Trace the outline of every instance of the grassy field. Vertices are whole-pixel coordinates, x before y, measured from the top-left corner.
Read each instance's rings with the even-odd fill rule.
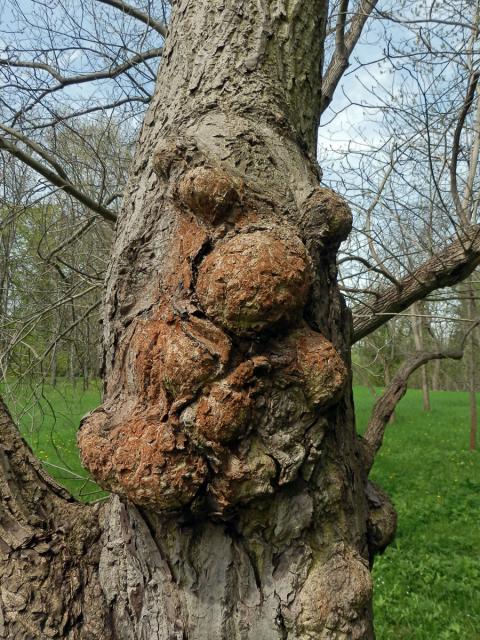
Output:
[[[69,384],[59,384],[55,387],[26,384],[19,386],[12,383],[6,388],[3,384],[0,389],[13,415],[20,427],[22,434],[36,454],[45,465],[46,470],[76,497],[88,501],[98,499],[107,495],[99,490],[98,486],[89,480],[87,472],[82,468],[76,443],[76,434],[81,418],[91,410],[100,404],[100,388],[98,383],[93,383],[87,391],[82,390],[81,383],[75,387]]]
[[[372,478],[380,483],[393,498],[399,517],[398,533],[395,542],[375,563],[375,615],[378,640],[480,640],[480,452],[468,452],[468,402],[466,394],[451,392],[432,392],[432,412],[423,413],[421,395],[417,390],[410,390],[400,404],[395,423],[389,427],[385,440],[372,472]],[[372,400],[368,390],[359,388],[355,390],[359,430],[365,426]]]
[[[384,444],[371,474],[392,496],[399,515],[399,527],[396,541],[374,565],[376,634],[379,640],[480,640],[480,452],[468,452],[468,406],[466,394],[443,392],[432,393],[432,411],[427,414],[422,411],[419,391],[410,390],[398,407],[396,423],[388,428]],[[103,495],[87,478],[80,464],[75,444],[75,434],[80,418],[99,403],[99,390],[95,387],[86,392],[63,385],[55,389],[47,388],[34,394],[26,389],[17,389],[10,404],[16,412],[24,410],[20,421],[22,432],[32,447],[47,466],[48,471],[76,495],[89,500],[97,499]],[[366,389],[356,388],[355,393],[359,430],[364,429],[374,398]],[[34,408],[35,396],[40,397],[40,406]]]

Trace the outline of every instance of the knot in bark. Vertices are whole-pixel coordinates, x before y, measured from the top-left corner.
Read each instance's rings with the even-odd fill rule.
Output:
[[[179,200],[195,214],[208,223],[215,224],[222,220],[240,200],[240,188],[238,182],[234,180],[223,170],[216,168],[201,167],[192,168],[180,179],[177,188]]]
[[[330,243],[335,244],[339,243],[347,238],[352,228],[352,213],[350,207],[342,197],[334,191],[328,188],[318,187],[313,192],[307,199],[304,204],[300,217],[300,226],[306,238],[318,238],[325,243]]]
[[[306,480],[320,454],[326,423],[321,413],[341,399],[348,374],[345,364],[332,343],[308,326],[303,317],[313,279],[313,262],[296,226],[272,222],[273,213],[254,205],[254,197],[241,207],[238,183],[223,170],[197,166],[187,171],[177,163],[178,147],[166,145],[162,157],[176,196],[177,227],[155,303],[132,321],[116,353],[116,387],[109,388],[104,407],[87,418],[79,434],[82,461],[101,486],[158,512],[189,508],[194,514],[227,516],[236,506],[273,492],[302,475]],[[305,229],[321,218],[332,239],[341,237],[349,223],[350,209],[331,191],[318,189],[309,200]]]

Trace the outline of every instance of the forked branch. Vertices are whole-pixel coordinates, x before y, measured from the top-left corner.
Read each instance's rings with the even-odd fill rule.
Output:
[[[8,140],[4,137],[0,135],[0,150],[5,150],[41,175],[49,182],[70,195],[82,204],[112,223],[116,221],[116,214],[101,203],[97,202],[81,190],[57,171],[53,171],[16,144]],[[45,154],[41,156],[45,158]]]

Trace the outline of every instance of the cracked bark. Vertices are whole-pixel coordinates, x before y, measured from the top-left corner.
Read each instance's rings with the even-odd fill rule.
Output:
[[[0,400],[0,505],[0,639],[21,640],[42,638],[68,638],[74,640],[82,638],[111,638],[105,601],[98,577],[98,566],[101,548],[101,527],[99,523],[99,510],[75,503],[62,488],[55,484],[42,470],[41,466],[20,437],[4,405]]]
[[[319,171],[315,159],[326,7],[325,0],[249,1],[218,0],[176,1],[155,94],[146,117],[117,230],[106,287],[104,325],[104,404],[86,419],[79,433],[83,459],[100,482],[118,493],[99,510],[74,504],[43,480],[48,514],[34,530],[57,531],[66,548],[70,529],[84,546],[69,550],[68,566],[80,573],[74,604],[81,611],[73,621],[70,589],[51,588],[41,596],[43,610],[54,592],[61,599],[57,609],[70,621],[64,629],[56,618],[49,637],[142,639],[241,640],[373,638],[369,561],[382,540],[382,518],[370,515],[384,500],[369,484],[354,426],[350,365],[351,319],[337,288],[335,260],[339,242],[349,232],[350,213],[338,195],[319,187]],[[12,605],[4,623],[6,637],[43,637],[46,622],[31,614],[32,630],[21,635],[20,626],[26,607]],[[50,563],[57,585],[71,580],[60,560]],[[29,571],[23,566],[14,572],[28,582]],[[35,464],[23,448],[31,474]],[[12,566],[7,552],[4,567]]]

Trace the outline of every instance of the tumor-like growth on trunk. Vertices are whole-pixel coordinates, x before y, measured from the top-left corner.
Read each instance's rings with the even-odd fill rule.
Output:
[[[348,372],[333,344],[304,321],[314,267],[298,226],[275,224],[265,204],[256,208],[253,196],[242,205],[237,181],[223,170],[200,167],[175,172],[173,193],[178,222],[177,238],[170,252],[170,265],[165,279],[158,283],[157,302],[134,319],[117,349],[116,386],[109,390],[103,407],[85,420],[78,436],[83,462],[100,485],[158,512],[189,507],[193,512],[226,515],[234,506],[272,492],[302,475],[306,478],[315,459],[320,455],[324,432],[321,414],[331,410],[341,398]],[[307,202],[310,223],[332,204],[324,220],[334,238],[342,234],[348,215],[340,199],[319,192]],[[175,158],[174,153],[160,173],[163,180]]]
[[[352,227],[352,214],[350,208],[343,198],[333,190],[326,188],[318,187],[313,191],[305,202],[300,220],[300,225],[303,231],[307,231],[307,235],[313,235],[320,236],[324,242],[331,243],[338,243],[348,237]]]
[[[249,334],[256,333],[281,323],[286,324],[301,316],[311,282],[311,269],[305,246],[294,233],[275,228],[261,230],[245,230],[219,242],[202,263],[199,270],[196,292],[200,303],[207,316],[225,328],[237,334]]]

